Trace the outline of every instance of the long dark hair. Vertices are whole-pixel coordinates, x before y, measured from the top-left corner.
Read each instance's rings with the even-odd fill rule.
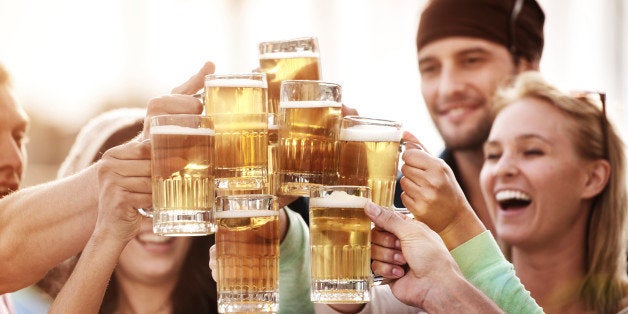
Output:
[[[214,235],[209,236],[194,237],[184,262],[181,267],[178,281],[171,295],[173,314],[202,313],[218,313],[217,308],[217,301],[216,284],[212,278],[210,270],[208,266],[209,256],[209,247],[214,244]],[[104,297],[99,313],[106,314],[115,313],[118,306],[117,302],[119,290],[115,276],[112,276]]]

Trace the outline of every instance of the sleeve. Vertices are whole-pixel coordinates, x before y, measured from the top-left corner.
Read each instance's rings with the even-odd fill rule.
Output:
[[[280,246],[280,268],[279,291],[279,313],[283,314],[294,313],[314,313],[314,306],[310,299],[310,262],[309,239],[309,229],[301,216],[289,208],[284,207],[288,221],[288,230]]]
[[[507,261],[489,231],[485,231],[451,251],[452,256],[459,266],[465,278],[468,280],[491,299],[503,310],[508,313],[543,313],[542,309],[530,295],[530,294],[521,283],[515,273],[513,265]]]

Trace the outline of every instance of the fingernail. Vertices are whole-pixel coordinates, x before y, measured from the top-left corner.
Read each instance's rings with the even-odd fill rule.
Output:
[[[396,262],[405,263],[405,260],[401,254],[395,253],[393,256],[393,258]]]
[[[395,248],[401,249],[399,248],[401,248],[400,241],[401,240],[397,239],[395,241]]]
[[[400,277],[404,275],[404,272],[401,268],[395,267],[392,270],[392,274],[397,277]]]
[[[376,217],[381,213],[381,209],[376,205],[373,203],[369,201],[368,201],[365,206],[365,211],[369,216]]]

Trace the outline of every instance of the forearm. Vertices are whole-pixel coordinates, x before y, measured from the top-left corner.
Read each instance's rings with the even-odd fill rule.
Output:
[[[98,184],[96,167],[90,167],[79,174],[62,180],[23,189],[0,200],[0,270],[0,294],[22,288],[42,278],[48,270],[67,258],[78,253],[84,246],[93,230],[97,215],[97,196]]]
[[[543,313],[543,310],[537,304],[515,274],[513,266],[506,260],[489,231],[486,231],[481,234],[451,251],[451,253],[459,266],[463,275],[474,285],[490,298],[502,309],[508,313]]]
[[[95,232],[88,242],[72,274],[57,297],[52,305],[49,313],[98,313],[101,306],[104,294],[119,257],[126,244],[114,239],[109,238],[102,232]]]
[[[450,224],[443,230],[439,234],[439,235],[445,244],[448,250],[452,250],[487,230],[483,224],[470,208],[468,209],[470,210],[462,211],[458,218]]]
[[[454,274],[447,280],[443,280],[436,284],[433,284],[426,295],[422,307],[427,313],[503,313],[503,311],[489,298],[465,279],[461,274]]]

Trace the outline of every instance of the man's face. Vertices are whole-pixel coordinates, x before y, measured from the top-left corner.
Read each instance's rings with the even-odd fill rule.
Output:
[[[0,86],[0,198],[18,189],[20,183],[26,166],[27,158],[25,147],[28,122],[28,118],[22,107],[16,101],[9,87],[5,86]]]
[[[515,67],[510,54],[504,46],[485,40],[467,37],[448,37],[433,42],[427,45],[418,52],[419,66],[422,82],[422,93],[431,117],[444,140],[446,147],[453,150],[481,149],[482,145],[489,133],[492,121],[491,114],[492,100],[495,90],[515,73]]]

